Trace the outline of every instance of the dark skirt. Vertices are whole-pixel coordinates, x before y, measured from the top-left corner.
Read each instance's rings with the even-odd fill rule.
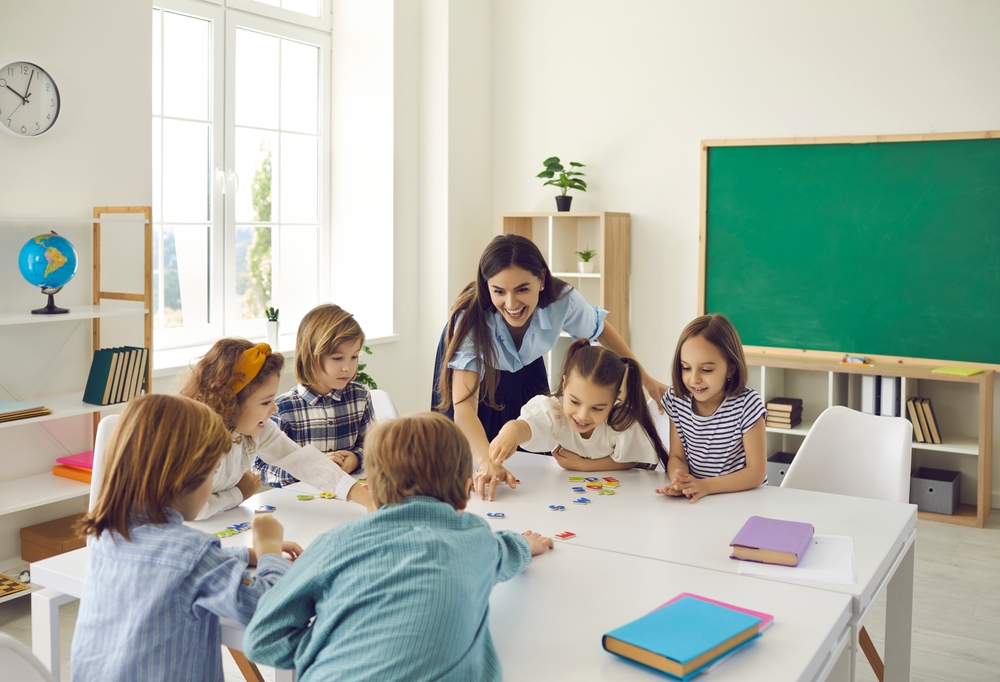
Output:
[[[499,370],[499,378],[494,400],[502,409],[494,409],[481,399],[478,408],[478,416],[485,430],[487,439],[491,441],[495,438],[502,426],[509,421],[518,419],[522,407],[534,396],[546,394],[549,390],[548,382],[543,358],[539,358],[530,364],[515,372]],[[438,382],[443,369],[444,343],[443,332],[437,350],[434,372],[434,382],[432,390],[432,410],[440,401]],[[443,412],[443,414],[454,420],[453,405]]]

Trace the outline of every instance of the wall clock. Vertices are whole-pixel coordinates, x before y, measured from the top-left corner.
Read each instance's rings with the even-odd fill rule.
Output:
[[[55,82],[45,70],[35,64],[24,61],[15,61],[0,66],[0,128],[10,134],[20,137],[33,137],[45,133],[56,122],[60,109],[60,96]]]

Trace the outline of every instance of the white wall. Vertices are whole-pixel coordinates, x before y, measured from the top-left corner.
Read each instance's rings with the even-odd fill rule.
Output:
[[[550,154],[585,163],[590,191],[576,194],[573,210],[622,210],[632,214],[632,348],[649,371],[667,383],[676,336],[697,311],[699,172],[699,144],[702,139],[908,133],[1000,129],[1000,88],[996,87],[996,65],[1000,63],[1000,3],[968,0],[881,1],[715,0],[688,2],[681,0],[506,0],[495,4],[494,221],[500,213],[554,209],[553,191],[534,177]],[[994,489],[1000,492],[1000,467],[994,467]],[[993,449],[1000,453],[1000,428]]]
[[[106,0],[94,3],[35,0],[5,3],[0,31],[0,61],[29,60],[46,69],[60,88],[62,111],[51,131],[36,139],[19,139],[0,133],[0,221],[15,218],[88,219],[94,205],[149,205],[151,201],[151,5],[131,0]],[[63,323],[0,328],[0,344],[6,356],[0,363],[0,384],[18,397],[38,379],[29,396],[83,390],[90,361],[90,324]],[[47,471],[56,457],[90,448],[89,418],[81,417],[5,429],[0,438],[0,470],[5,481]],[[52,229],[47,224],[0,224],[0,310],[29,310],[44,304],[44,297],[19,276],[15,262],[21,245],[34,235]],[[81,258],[77,276],[55,299],[63,308],[91,304],[91,229],[87,223],[55,227],[75,244]],[[0,517],[0,561],[19,554],[18,528],[85,509],[86,498]],[[44,361],[66,338],[66,344],[47,370]],[[6,390],[0,390],[0,398],[12,397]]]

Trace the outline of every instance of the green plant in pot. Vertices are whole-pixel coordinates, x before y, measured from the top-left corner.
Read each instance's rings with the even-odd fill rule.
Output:
[[[542,162],[546,169],[535,177],[549,179],[542,186],[552,185],[561,188],[561,195],[556,196],[557,210],[561,212],[569,211],[572,199],[566,192],[571,189],[586,192],[586,182],[581,179],[584,173],[574,169],[583,168],[584,164],[569,161],[570,170],[566,170],[558,157],[551,157]]]
[[[579,257],[578,268],[581,273],[589,273],[593,272],[594,263],[592,261],[598,253],[588,247],[586,250],[574,252]]]
[[[278,320],[279,310],[273,307],[269,307],[265,309],[266,323],[266,341],[276,353],[279,349],[278,343],[279,339],[279,322]]]
[[[359,362],[358,369],[353,381],[365,386],[370,390],[374,390],[377,389],[377,384],[371,376],[366,371],[367,362]],[[372,353],[371,349],[367,346],[363,346],[363,352],[366,354],[371,355]]]

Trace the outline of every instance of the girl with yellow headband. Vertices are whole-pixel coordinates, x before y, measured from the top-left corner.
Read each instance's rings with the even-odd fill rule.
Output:
[[[239,505],[260,489],[260,476],[249,471],[255,455],[268,464],[275,465],[321,490],[335,493],[340,498],[359,503],[370,510],[375,508],[369,492],[312,445],[300,446],[287,437],[270,418],[278,411],[274,402],[284,361],[283,355],[273,353],[267,344],[255,344],[242,339],[226,338],[218,341],[194,367],[180,393],[207,405],[220,415],[232,435],[232,447],[213,474],[213,492],[197,518],[204,519]]]

